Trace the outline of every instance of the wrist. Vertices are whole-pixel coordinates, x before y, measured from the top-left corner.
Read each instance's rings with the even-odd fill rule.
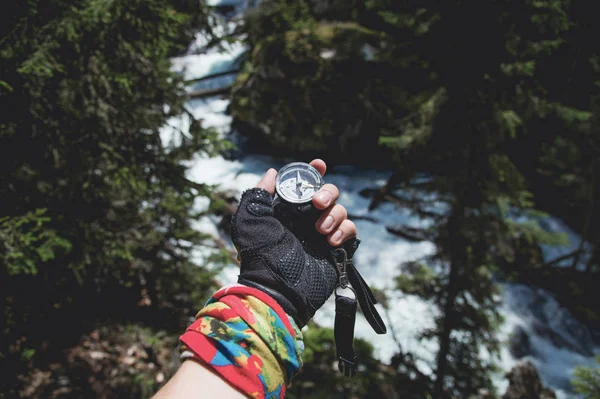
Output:
[[[298,298],[292,290],[287,294],[293,298],[291,301],[288,296],[284,295],[278,290],[256,282],[248,280],[240,276],[238,279],[238,283],[251,288],[258,290],[272,298],[282,309],[285,313],[293,319],[299,328],[303,328],[312,317],[316,310],[313,310],[311,314],[308,310],[303,311],[299,311],[299,309],[306,309],[306,306],[297,305],[301,303],[301,298]]]

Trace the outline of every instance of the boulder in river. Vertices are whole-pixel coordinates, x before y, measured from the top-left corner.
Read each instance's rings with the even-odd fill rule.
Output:
[[[551,390],[543,386],[536,369],[530,362],[522,362],[513,367],[510,372],[505,375],[509,381],[509,386],[506,392],[502,397],[502,399],[556,399],[555,393]]]
[[[517,326],[513,332],[510,337],[509,344],[509,348],[511,355],[515,357],[516,359],[520,359],[532,353],[532,350],[529,336],[523,327]]]

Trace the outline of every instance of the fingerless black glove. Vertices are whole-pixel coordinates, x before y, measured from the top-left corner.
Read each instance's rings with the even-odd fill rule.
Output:
[[[307,215],[301,216],[281,211],[279,206],[274,209],[272,196],[265,189],[253,188],[243,193],[238,209],[232,220],[232,239],[237,248],[241,261],[241,272],[237,282],[264,291],[276,300],[290,316],[294,318],[301,329],[332,294],[337,282],[337,273],[331,248],[327,243],[325,237],[317,232],[315,226],[316,217]],[[345,247],[351,256],[358,245],[358,240],[352,240],[351,244]]]

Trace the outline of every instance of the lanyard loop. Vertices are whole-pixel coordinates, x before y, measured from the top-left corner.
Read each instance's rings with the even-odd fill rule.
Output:
[[[352,260],[348,258],[346,250],[342,248],[336,248],[336,266],[338,273],[338,284],[335,290],[335,298],[336,304],[335,309],[336,313],[334,325],[334,333],[338,363],[338,369],[345,377],[351,377],[357,372],[357,361],[353,347],[354,331],[357,307],[356,292],[349,284],[347,271],[348,265],[352,265]],[[338,293],[338,287],[343,291],[350,289],[354,294],[352,298]]]
[[[365,317],[373,329],[379,334],[383,334],[387,331],[384,323],[374,306],[377,302],[369,287],[355,267],[351,258],[358,245],[358,240],[355,240],[350,247],[336,248],[333,253],[338,274],[338,283],[335,290],[336,312],[334,328],[334,333],[339,370],[347,377],[351,377],[357,372],[357,360],[353,347],[354,331],[357,307],[358,302]],[[347,288],[354,294],[352,298],[342,294]],[[341,288],[342,293],[337,292]],[[350,253],[345,249],[349,248]]]

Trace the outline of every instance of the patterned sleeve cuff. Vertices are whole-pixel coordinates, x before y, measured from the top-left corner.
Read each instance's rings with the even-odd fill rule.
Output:
[[[239,390],[254,398],[283,398],[285,394],[285,387],[302,366],[301,356],[304,348],[301,333],[292,318],[287,315],[278,303],[262,291],[241,285],[237,284],[221,288],[211,297],[204,308],[197,315],[195,321],[180,338],[182,359],[193,358],[210,366],[227,381]]]

